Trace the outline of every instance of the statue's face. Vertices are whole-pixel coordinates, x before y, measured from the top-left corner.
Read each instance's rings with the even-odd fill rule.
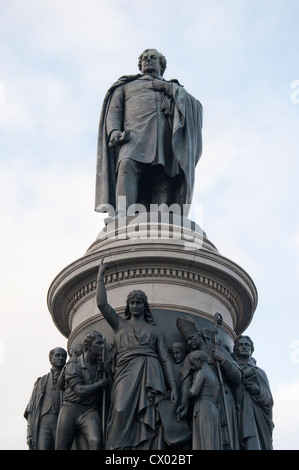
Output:
[[[74,344],[70,349],[70,357],[78,357],[81,353],[82,355],[83,349],[82,344]]]
[[[190,334],[187,339],[187,343],[191,346],[192,349],[198,349],[200,347],[201,343],[200,338],[198,334]]]
[[[56,348],[51,359],[51,364],[54,369],[62,369],[66,362],[66,351],[60,348]]]
[[[103,353],[102,352],[104,346],[104,342],[101,336],[97,336],[91,341],[89,349],[95,356],[99,356]]]
[[[250,357],[252,352],[251,349],[251,345],[247,338],[240,338],[236,344],[234,350],[238,357]]]
[[[178,364],[182,362],[185,356],[184,349],[180,346],[173,346],[171,350],[171,352],[173,359],[176,364]]]
[[[139,317],[144,314],[144,304],[143,300],[136,296],[135,296],[131,298],[129,302],[129,307],[131,315],[135,317]]]
[[[142,57],[141,68],[142,73],[149,74],[161,75],[161,68],[159,55],[157,51],[153,49],[144,52]]]

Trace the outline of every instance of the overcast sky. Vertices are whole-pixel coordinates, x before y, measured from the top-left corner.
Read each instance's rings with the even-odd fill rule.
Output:
[[[0,0],[0,122],[1,306],[0,353],[1,391],[0,449],[26,449],[26,423],[23,414],[36,378],[49,371],[48,352],[55,346],[66,347],[66,340],[55,327],[47,307],[47,291],[52,281],[65,266],[83,255],[102,228],[102,217],[94,211],[94,192],[98,120],[105,91],[120,75],[138,73],[137,58],[145,48],[158,48],[167,58],[166,79],[177,78],[193,96],[200,100],[204,108],[203,155],[197,167],[193,206],[203,205],[203,228],[222,255],[239,264],[254,279],[259,295],[258,306],[251,324],[246,332],[254,341],[256,362],[267,372],[274,398],[274,449],[299,449],[299,338],[298,323],[299,249],[298,184],[299,61],[299,4],[297,0],[122,0]]]

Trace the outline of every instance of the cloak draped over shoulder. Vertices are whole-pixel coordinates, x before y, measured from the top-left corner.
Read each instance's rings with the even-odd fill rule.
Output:
[[[248,392],[245,385],[243,388],[243,394],[241,407],[240,424],[240,439],[245,449],[247,445],[246,441],[249,440],[253,450],[272,450],[273,446],[272,436],[274,425],[272,418],[273,399],[266,373],[255,364],[254,360],[249,359],[247,363],[240,365],[243,371],[246,372],[246,382],[250,382],[258,384],[260,393],[256,396]]]
[[[173,203],[183,200],[186,205],[191,204],[194,182],[195,168],[202,154],[202,104],[192,96],[175,80],[171,80],[173,93],[172,135],[171,140],[172,152],[181,169],[184,176],[181,182],[176,188]],[[110,213],[112,208],[115,210],[116,206],[115,193],[116,184],[117,152],[117,148],[109,148],[108,143],[108,134],[106,128],[106,118],[111,98],[116,88],[139,78],[141,74],[129,75],[120,77],[110,88],[107,92],[104,99],[100,117],[98,136],[96,183],[95,212],[106,212]]]

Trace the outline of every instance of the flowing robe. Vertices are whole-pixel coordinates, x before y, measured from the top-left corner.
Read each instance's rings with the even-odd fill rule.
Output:
[[[217,405],[219,412],[222,430],[222,442],[223,448],[230,448],[233,450],[239,450],[239,427],[238,418],[234,394],[235,388],[239,387],[242,377],[242,373],[240,368],[236,361],[232,359],[229,353],[222,347],[222,353],[226,355],[226,360],[222,361],[220,365],[223,380],[222,391],[218,396]],[[181,403],[188,405],[189,401],[188,397],[193,378],[193,371],[189,363],[188,354],[184,360],[185,370],[182,378],[181,391]],[[199,349],[205,350],[209,357],[209,365],[214,373],[218,381],[218,372],[215,361],[212,356],[211,352],[206,346]],[[223,397],[224,393],[226,397],[227,411],[225,408]],[[228,428],[230,428],[231,434],[231,443],[229,440],[229,435]]]
[[[130,448],[147,449],[159,449],[163,448],[162,427],[158,410],[158,403],[165,398],[167,392],[164,374],[170,388],[175,384],[175,378],[170,357],[164,337],[157,327],[145,322],[137,325],[118,316],[108,303],[102,313],[115,331],[115,359],[116,363],[111,394],[111,405],[107,428],[106,450]]]
[[[272,450],[273,447],[272,436],[274,425],[272,418],[273,399],[266,373],[256,365],[253,359],[249,359],[246,363],[238,363],[243,372],[242,397],[240,415],[240,441],[242,449],[253,450]],[[250,394],[246,387],[246,383],[254,383],[258,385],[260,389],[259,394]]]
[[[192,450],[222,450],[222,443],[221,424],[217,404],[220,391],[219,381],[213,371],[209,367],[209,366],[194,373],[193,383],[190,389],[190,393],[194,397],[193,414],[193,423],[192,446]]]

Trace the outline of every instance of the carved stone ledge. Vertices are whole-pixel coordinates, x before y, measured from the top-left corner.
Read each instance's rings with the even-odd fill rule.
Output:
[[[96,240],[88,249],[85,254],[64,268],[53,281],[48,292],[48,306],[54,322],[59,330],[64,336],[74,338],[74,331],[81,331],[84,325],[91,325],[95,321],[97,326],[104,327],[105,322],[100,319],[95,297],[97,270],[102,258],[108,264],[105,280],[109,302],[117,313],[123,313],[127,294],[135,288],[143,290],[147,294],[151,308],[157,308],[157,315],[163,317],[166,311],[170,321],[180,312],[211,320],[217,311],[223,316],[224,325],[231,333],[231,338],[245,331],[252,319],[257,303],[257,291],[251,278],[240,266],[220,254],[215,246],[198,231],[193,231],[184,227],[175,228],[182,237],[167,239],[164,235],[168,233],[166,224],[147,225],[140,225],[139,237],[132,239],[125,227],[118,231],[102,232]],[[154,231],[163,236],[149,237]],[[195,245],[185,243],[193,238]]]
[[[229,290],[218,282],[205,276],[193,272],[189,272],[179,269],[151,267],[153,268],[140,268],[123,270],[105,276],[105,283],[107,291],[111,285],[129,280],[141,278],[154,278],[167,279],[167,282],[176,281],[181,282],[182,279],[187,281],[191,285],[200,285],[206,288],[213,289],[226,298],[231,305],[237,316],[239,309],[237,300]],[[96,280],[93,280],[80,288],[71,298],[68,302],[66,312],[68,318],[75,305],[85,297],[85,296],[96,290]]]

